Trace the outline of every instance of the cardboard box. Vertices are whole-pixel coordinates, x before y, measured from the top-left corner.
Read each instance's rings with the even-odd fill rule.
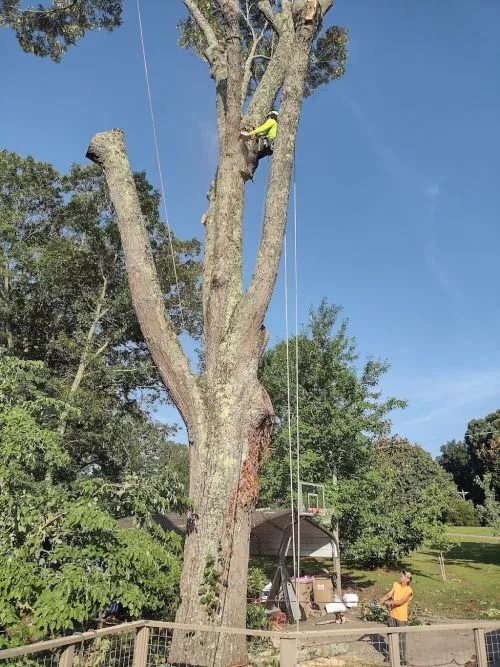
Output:
[[[313,589],[313,582],[301,582],[299,581],[296,585],[297,589],[296,590],[297,597],[299,602],[310,602],[311,596]]]
[[[334,597],[334,589],[332,581],[330,577],[326,576],[315,576],[313,579],[313,593],[314,601],[318,603],[324,603],[331,602]]]
[[[296,587],[296,593],[299,604],[301,611],[301,616],[302,620],[308,619],[311,615],[312,612],[310,603],[313,589],[313,581],[306,581],[299,579],[297,583],[294,582],[294,586]]]
[[[301,613],[301,620],[306,620],[310,618],[312,614],[312,610],[310,602],[300,602],[299,605]]]

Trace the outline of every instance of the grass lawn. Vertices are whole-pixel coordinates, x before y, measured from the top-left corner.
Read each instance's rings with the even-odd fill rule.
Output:
[[[474,535],[478,535],[486,537],[494,537],[493,529],[486,527],[475,527],[465,526],[467,527],[459,526],[451,526],[447,528],[447,533],[452,534]]]
[[[447,582],[442,582],[437,555],[424,547],[402,563],[402,567],[411,570],[413,574],[414,605],[420,615],[434,619],[474,618],[489,619],[500,619],[500,540],[492,540],[486,529],[471,527],[456,527],[449,531],[455,533],[454,541],[459,544],[446,556],[446,568]],[[361,570],[343,563],[343,589],[355,588],[362,600],[372,600],[380,598],[400,576],[400,570],[392,572],[382,569],[372,571]],[[319,562],[311,559],[301,561],[301,569],[312,573],[320,571],[326,566],[331,569],[331,562]],[[263,567],[270,576],[272,570],[272,560],[253,559],[253,564]],[[468,532],[467,538],[459,536]],[[473,535],[484,535],[484,537],[473,537]]]
[[[487,541],[487,538],[455,537],[459,544],[446,557],[445,565],[447,581],[442,582],[437,555],[424,547],[416,552],[403,563],[404,567],[410,569],[413,574],[414,603],[425,616],[436,618],[500,618],[500,541]],[[346,569],[346,584],[351,583],[361,585],[362,589],[360,596],[364,599],[376,599],[389,589],[393,581],[398,578],[399,572],[388,572],[384,570],[366,571],[354,569]]]

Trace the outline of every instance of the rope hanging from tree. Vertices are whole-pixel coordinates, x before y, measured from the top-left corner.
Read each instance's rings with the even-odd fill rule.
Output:
[[[155,150],[158,174],[166,224],[168,232],[170,251],[176,286],[176,291],[178,302],[178,306],[183,329],[186,330],[178,276],[171,228],[169,222],[163,177],[163,173],[158,140],[156,122],[152,98],[147,58],[143,30],[140,4],[140,0],[136,0],[139,32],[140,36],[142,54],[147,95],[151,120],[153,138]]]
[[[288,434],[289,456],[290,490],[292,533],[293,564],[295,581],[297,612],[297,619],[300,619],[300,608],[298,590],[298,580],[300,576],[300,556],[301,550],[300,527],[300,502],[299,493],[300,471],[300,437],[299,428],[300,424],[299,411],[299,349],[298,338],[299,334],[298,327],[298,265],[297,242],[297,191],[295,161],[294,159],[292,195],[293,193],[293,234],[294,250],[293,254],[294,272],[295,306],[295,366],[294,370],[295,390],[295,437],[296,441],[295,456],[297,495],[296,509],[297,513],[297,528],[295,532],[295,513],[293,471],[293,461],[294,455],[292,437],[291,403],[292,399],[290,357],[288,301],[288,279],[287,234],[284,238],[285,323],[286,351],[287,395]],[[297,631],[299,626],[299,620],[297,620]]]

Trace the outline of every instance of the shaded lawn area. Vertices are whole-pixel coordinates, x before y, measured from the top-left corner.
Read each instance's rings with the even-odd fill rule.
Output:
[[[406,568],[413,572],[414,607],[419,615],[434,619],[461,618],[500,619],[500,541],[488,541],[486,534],[484,538],[464,537],[455,536],[454,540],[460,544],[447,554],[445,562],[447,581],[442,582],[437,554],[424,547],[405,560],[401,565],[401,569]],[[343,563],[343,590],[356,590],[361,600],[374,600],[380,598],[400,576],[400,570],[388,571],[384,569],[364,570],[357,567],[353,564]],[[333,570],[331,561],[301,558],[301,571],[313,574]],[[272,558],[252,558],[249,566],[260,567],[272,578],[275,562]],[[457,527],[455,533],[482,530],[474,527]],[[291,560],[287,564],[290,573],[294,572]]]

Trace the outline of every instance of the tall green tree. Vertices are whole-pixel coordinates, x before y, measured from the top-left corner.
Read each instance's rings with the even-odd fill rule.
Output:
[[[483,490],[485,498],[484,500],[484,504],[477,509],[483,522],[487,526],[493,528],[494,534],[499,536],[500,532],[500,503],[496,497],[496,492],[493,486],[491,473],[486,473],[483,479],[478,477],[476,481],[479,487]]]
[[[0,0],[0,27],[12,28],[23,51],[43,57],[49,57],[55,61],[59,61],[64,53],[90,30],[100,29],[110,31],[121,24],[122,0],[56,0],[44,6],[40,4],[35,7],[22,6],[21,0]]]
[[[251,516],[258,496],[258,469],[267,449],[273,412],[269,398],[257,376],[258,364],[268,338],[263,323],[276,280],[286,222],[296,135],[304,96],[342,75],[346,58],[347,33],[343,28],[325,26],[332,0],[260,0],[254,4],[241,0],[184,0],[190,15],[190,42],[209,65],[214,84],[219,150],[218,170],[209,192],[203,272],[204,363],[201,375],[193,372],[183,351],[173,322],[164,316],[163,299],[149,249],[139,201],[126,153],[123,134],[116,129],[93,136],[86,155],[104,169],[118,220],[135,308],[152,356],[167,387],[186,424],[190,445],[190,495],[196,508],[186,540],[178,621],[245,625],[246,580]],[[256,143],[241,139],[242,128],[260,125],[277,99],[281,98],[279,128],[270,169],[261,241],[250,286],[244,289],[242,230],[246,182],[256,153]],[[247,656],[244,637],[223,636],[210,656],[199,638],[175,634],[170,658],[179,662],[209,661],[214,665],[235,663]],[[198,594],[206,584],[207,564],[215,561],[221,588],[216,600]],[[188,38],[185,28],[181,40]]]
[[[2,151],[0,155],[0,176],[3,186],[0,196],[0,245],[2,268],[0,295],[0,340],[11,353],[22,358],[46,362],[51,374],[51,389],[55,398],[66,403],[57,429],[70,449],[70,462],[61,473],[73,478],[85,469],[100,470],[109,477],[133,470],[141,458],[140,446],[147,438],[167,440],[174,434],[152,424],[149,411],[155,401],[168,400],[155,367],[151,361],[132,306],[114,211],[111,206],[102,172],[94,166],[73,166],[69,174],[62,176],[49,164]],[[169,236],[158,214],[159,197],[141,172],[135,178],[164,297],[164,302],[176,327],[198,338],[200,334],[201,298],[199,284],[199,242],[172,240],[185,311],[181,320],[175,288]]]
[[[347,334],[348,321],[340,318],[341,307],[328,304],[324,299],[316,312],[311,311],[307,328],[298,337],[299,416],[299,430],[301,451],[300,472],[302,481],[325,483],[335,478],[343,479],[351,477],[368,463],[372,439],[388,434],[390,427],[389,415],[392,410],[404,407],[406,402],[393,398],[383,398],[378,386],[381,378],[389,367],[388,363],[372,359],[361,364],[355,339]],[[286,506],[290,503],[288,451],[289,447],[286,342],[282,341],[264,354],[260,367],[260,377],[272,400],[276,416],[276,428],[271,441],[270,456],[262,472],[260,503],[265,506]],[[292,401],[291,409],[292,438],[296,427],[295,396],[295,340],[291,339],[289,343]]]

